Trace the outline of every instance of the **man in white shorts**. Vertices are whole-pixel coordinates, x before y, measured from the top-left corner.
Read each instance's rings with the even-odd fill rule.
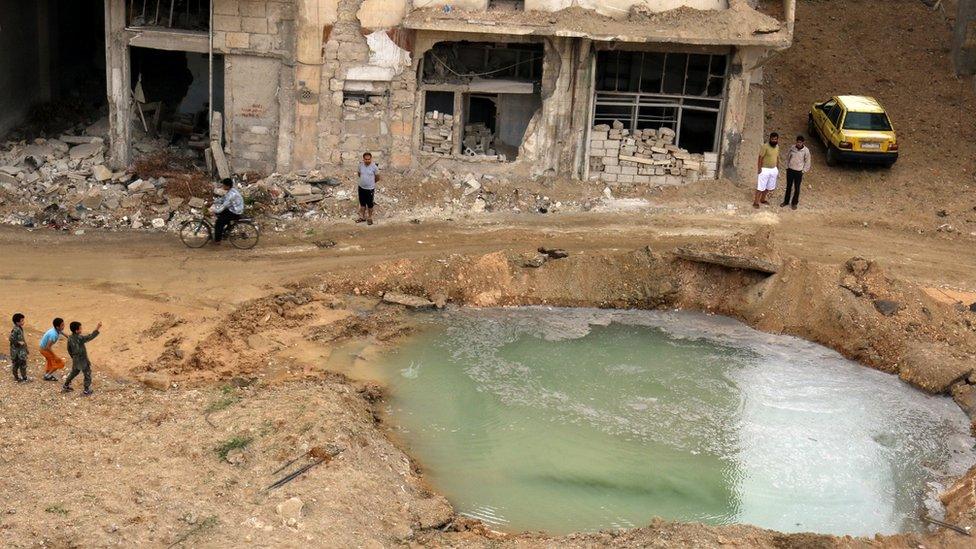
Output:
[[[768,143],[762,146],[758,159],[758,169],[757,188],[754,194],[754,199],[753,208],[759,208],[761,204],[768,204],[767,197],[768,193],[776,188],[777,181],[779,170],[778,171],[779,157],[778,134],[774,132],[769,135]]]

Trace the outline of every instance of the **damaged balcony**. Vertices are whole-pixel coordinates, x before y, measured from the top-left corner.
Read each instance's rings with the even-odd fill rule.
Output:
[[[634,3],[629,9],[617,8],[594,2],[573,3],[556,1],[525,0],[524,9],[495,9],[492,2],[481,0],[445,3],[435,1],[408,13],[403,27],[423,31],[502,34],[520,36],[552,36],[572,38],[586,38],[599,41],[650,43],[678,43],[696,45],[754,46],[779,49],[788,47],[792,41],[795,0],[783,0],[782,5],[774,3],[774,8],[755,9],[745,0],[711,0],[666,2],[667,6],[677,8],[658,12],[644,3]]]
[[[210,47],[210,0],[129,0],[126,5],[126,27],[129,45],[160,50],[207,53]]]

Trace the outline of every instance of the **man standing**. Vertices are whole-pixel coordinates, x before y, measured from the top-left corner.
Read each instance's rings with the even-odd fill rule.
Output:
[[[59,379],[53,373],[65,366],[64,360],[53,352],[53,345],[58,342],[63,333],[64,321],[60,318],[55,318],[52,323],[53,327],[44,333],[40,342],[40,351],[46,360],[45,373],[43,377],[44,381],[56,381]]]
[[[768,204],[767,197],[768,193],[776,188],[778,173],[779,156],[778,139],[778,134],[774,132],[769,135],[768,143],[762,146],[758,159],[758,169],[757,188],[754,194],[754,199],[753,208],[759,208],[761,204]]]
[[[225,231],[231,222],[240,219],[244,211],[244,203],[243,198],[238,189],[234,187],[234,181],[230,178],[224,178],[221,182],[226,194],[211,207],[212,211],[217,214],[214,230],[214,245],[220,245]]]
[[[794,211],[797,209],[803,175],[809,171],[811,167],[811,155],[809,149],[805,147],[805,138],[801,135],[797,136],[795,146],[789,149],[787,160],[787,173],[786,177],[787,183],[784,198],[780,206],[784,207],[789,203]]]
[[[83,373],[84,377],[84,388],[83,395],[88,396],[92,394],[91,385],[91,365],[87,354],[86,343],[96,338],[102,325],[99,323],[94,331],[88,335],[81,335],[81,322],[73,321],[69,326],[71,334],[68,338],[68,352],[72,359],[72,371],[66,379],[63,386],[62,391],[66,393],[73,390],[70,385],[73,380],[79,373]]]
[[[12,371],[15,381],[19,383],[27,382],[27,368],[28,350],[24,335],[23,328],[25,321],[24,315],[20,313],[15,313],[12,318],[14,326],[9,336],[10,358],[12,365]]]
[[[366,151],[363,155],[363,160],[359,165],[357,174],[358,180],[359,217],[355,223],[361,223],[365,221],[367,225],[373,225],[373,217],[374,197],[376,185],[380,178],[377,165],[372,162],[372,154]]]

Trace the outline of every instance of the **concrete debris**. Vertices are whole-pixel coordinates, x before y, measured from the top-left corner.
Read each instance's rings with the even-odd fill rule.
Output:
[[[715,252],[711,252],[696,250],[685,248],[676,248],[673,253],[679,258],[698,263],[712,264],[730,268],[748,270],[768,274],[775,274],[779,269],[779,265],[767,260],[760,258],[733,255]]]
[[[102,182],[112,179],[113,175],[112,171],[104,165],[97,165],[92,168],[92,173],[96,180]]]
[[[434,302],[422,297],[396,292],[386,292],[383,296],[383,302],[393,304],[401,305],[411,309],[427,309],[434,308],[435,306]]]
[[[284,525],[294,527],[301,520],[304,507],[304,503],[299,497],[293,497],[280,503],[276,507],[276,512]]]

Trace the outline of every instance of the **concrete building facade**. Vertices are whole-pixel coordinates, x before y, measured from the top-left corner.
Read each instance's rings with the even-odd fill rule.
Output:
[[[428,169],[436,165],[451,171],[563,176],[606,181],[668,183],[735,174],[749,103],[749,91],[767,58],[792,43],[794,0],[758,10],[747,0],[241,0],[134,2],[124,0],[104,1],[105,70],[110,119],[111,161],[120,166],[131,161],[133,106],[144,86],[161,88],[158,82],[185,81],[183,98],[169,101],[219,112],[221,128],[215,128],[232,171],[283,172],[355,165],[367,149],[386,170]],[[173,61],[179,70],[158,75]]]

